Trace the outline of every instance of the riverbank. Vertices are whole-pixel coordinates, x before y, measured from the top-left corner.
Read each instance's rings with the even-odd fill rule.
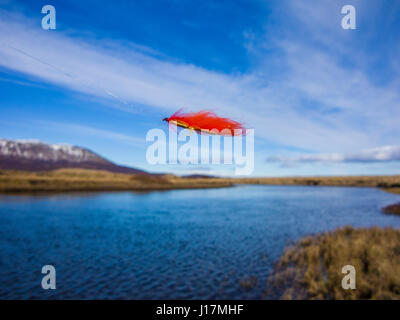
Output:
[[[396,193],[400,193],[400,175],[395,175],[391,176],[332,176],[318,177],[285,177],[263,178],[241,178],[227,179],[237,184],[251,184],[274,185],[298,185],[321,186],[331,186],[354,187],[374,187],[383,189],[386,191]]]
[[[171,175],[154,175],[140,174],[134,175],[113,173],[106,171],[79,169],[61,169],[53,171],[41,172],[9,171],[0,170],[0,193],[18,193],[41,192],[59,192],[82,191],[142,191],[165,190],[182,189],[215,188],[228,187],[233,186],[232,182],[218,180],[220,179],[182,178]]]
[[[351,227],[344,227],[331,232],[305,237],[292,246],[287,247],[284,253],[276,265],[274,270],[267,283],[267,290],[275,290],[281,299],[400,299],[400,239],[400,230],[391,228],[377,228],[379,227],[355,229]],[[344,276],[341,272],[344,265],[351,265],[355,267],[356,273],[356,290],[344,290],[341,285]]]
[[[212,188],[229,187],[236,184],[269,185],[299,185],[324,186],[377,187],[389,192],[400,193],[400,175],[394,176],[355,176],[333,177],[289,177],[267,178],[234,178],[202,177],[181,177],[173,175],[123,174],[113,173],[106,171],[82,169],[60,169],[55,171],[37,172],[18,171],[8,170],[0,170],[0,192],[20,192],[53,191],[57,192],[70,191],[112,191],[133,190],[144,191],[201,188]]]
[[[383,208],[382,207],[382,212],[387,214],[400,215],[400,203],[395,203],[397,204],[390,205]]]
[[[384,190],[391,193],[400,194],[400,188],[396,188],[398,187],[394,188],[383,188]]]

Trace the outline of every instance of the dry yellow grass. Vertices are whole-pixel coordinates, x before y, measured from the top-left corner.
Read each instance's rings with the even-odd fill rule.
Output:
[[[231,179],[234,183],[241,184],[254,184],[277,185],[300,185],[323,186],[346,186],[369,187],[387,188],[400,193],[400,175],[393,175],[391,176],[337,176],[331,177],[327,176],[323,177],[287,177],[265,178],[241,178]]]
[[[269,279],[267,285],[268,290],[278,290],[282,299],[400,299],[400,230],[388,228],[355,229],[348,226],[335,231],[314,236],[307,236],[294,245],[287,248],[277,264],[273,273]],[[353,265],[356,270],[356,290],[344,290],[340,284],[344,276],[341,272],[344,265]]]
[[[102,191],[125,190],[147,191],[154,190],[186,189],[191,188],[206,188],[227,187],[232,185],[232,183],[215,179],[186,179],[170,175],[157,176],[142,174],[134,175],[113,173],[105,171],[78,169],[62,169],[54,171],[40,172],[8,171],[0,171],[0,192],[27,192],[50,191],[60,192],[67,191]]]
[[[33,172],[0,170],[0,192],[19,192],[42,191],[82,191],[111,190],[156,190],[190,188],[210,188],[231,186],[235,184],[292,185],[335,186],[379,187],[384,189],[389,192],[400,193],[400,176],[377,176],[323,177],[294,177],[272,178],[183,178],[172,175],[166,175],[160,176],[139,174],[135,175],[113,173],[105,171],[82,169],[59,169],[59,170],[44,172]]]
[[[384,188],[384,190],[391,193],[400,194],[400,188]]]

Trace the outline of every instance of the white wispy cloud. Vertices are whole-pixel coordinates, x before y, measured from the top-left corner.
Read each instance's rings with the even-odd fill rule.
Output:
[[[339,153],[321,154],[312,154],[302,155],[294,157],[278,156],[272,156],[267,158],[267,162],[279,162],[284,164],[299,163],[324,162],[379,162],[400,161],[400,146],[386,146],[363,150],[355,153],[343,154]]]
[[[133,145],[139,147],[145,147],[146,144],[145,137],[140,138],[111,130],[85,125],[74,123],[61,122],[51,121],[37,120],[15,121],[4,121],[0,120],[0,125],[7,126],[20,127],[24,129],[31,129],[39,127],[45,128],[47,130],[55,132],[61,132],[65,134],[71,133],[76,135],[85,136],[91,136],[99,138],[123,142],[128,145]],[[37,138],[33,140],[39,141]]]
[[[67,133],[69,132],[72,133],[87,136],[93,136],[99,138],[106,139],[123,142],[129,145],[144,147],[145,143],[145,139],[131,136],[117,132],[79,124],[71,123],[66,123],[47,121],[35,121],[34,124],[42,126],[52,131],[59,131]]]
[[[360,66],[346,67],[338,61],[338,52],[324,49],[304,42],[292,36],[283,41],[277,36],[271,39],[271,44],[283,53],[273,60],[275,72],[278,65],[283,68],[270,77],[271,63],[261,63],[245,74],[224,74],[189,64],[169,61],[157,53],[134,44],[128,44],[110,40],[79,39],[60,32],[44,31],[29,19],[6,11],[0,11],[0,66],[78,92],[104,99],[116,101],[126,109],[133,108],[138,104],[170,112],[182,107],[191,110],[210,109],[236,119],[255,129],[256,137],[265,139],[287,146],[294,146],[324,152],[335,150],[346,152],[359,148],[368,148],[374,145],[395,144],[400,137],[400,127],[397,122],[400,117],[400,83],[394,81],[381,86],[374,83]],[[332,13],[315,14],[315,1],[301,6],[299,17],[304,13],[310,26],[314,23],[323,24]],[[316,29],[315,40],[323,39],[322,33],[336,34],[331,25],[326,28]],[[262,46],[256,44],[254,49],[262,57],[267,57]],[[355,55],[353,61],[364,60],[360,55]],[[325,47],[332,46],[332,41],[325,40]],[[348,53],[343,45],[336,49]],[[298,2],[292,8],[295,15]]]

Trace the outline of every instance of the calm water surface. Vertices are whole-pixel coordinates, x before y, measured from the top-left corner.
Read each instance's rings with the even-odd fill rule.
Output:
[[[382,206],[399,201],[400,197],[375,189],[357,188],[283,186],[239,186],[234,188],[199,190],[183,190],[137,194],[128,192],[37,196],[0,196],[0,298],[26,299],[30,298],[43,299],[84,299],[88,298],[103,299],[121,298],[126,299],[219,299],[257,299],[262,297],[265,281],[275,261],[282,253],[285,245],[305,235],[330,230],[340,226],[349,225],[363,227],[375,225],[400,227],[400,218],[379,213]],[[44,291],[41,287],[41,267],[48,264],[55,265],[57,273],[57,289]],[[254,284],[251,289],[242,284],[251,278]]]

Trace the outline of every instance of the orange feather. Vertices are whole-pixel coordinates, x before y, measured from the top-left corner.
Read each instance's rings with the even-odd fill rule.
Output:
[[[245,129],[242,124],[236,121],[230,119],[217,116],[215,113],[208,111],[201,111],[193,113],[182,113],[180,109],[172,115],[172,116],[168,118],[164,118],[163,120],[180,127],[190,129],[200,133],[204,133],[217,134],[228,136],[240,135],[244,134]],[[240,133],[236,131],[238,129],[242,130]]]

